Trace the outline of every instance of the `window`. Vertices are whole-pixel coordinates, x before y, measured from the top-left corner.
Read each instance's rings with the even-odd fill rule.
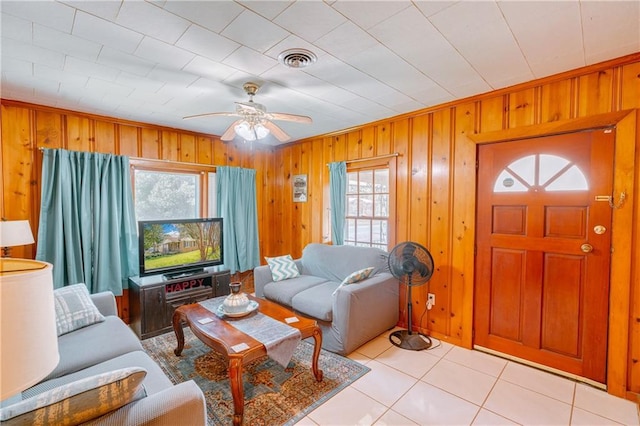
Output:
[[[347,190],[346,195],[347,199],[344,243],[348,245],[379,247],[387,251],[389,240],[388,228],[390,212],[389,175],[389,168],[385,167],[353,170],[347,172]]]
[[[547,192],[560,191],[581,191],[588,190],[588,184],[585,176],[577,165],[562,157],[545,154],[536,154],[523,157],[509,164],[499,175],[494,184],[494,192],[526,192],[533,188],[540,188]]]
[[[165,165],[161,168],[156,165],[137,165],[134,163],[133,185],[136,220],[186,219],[215,216],[215,173],[194,169],[183,169]]]

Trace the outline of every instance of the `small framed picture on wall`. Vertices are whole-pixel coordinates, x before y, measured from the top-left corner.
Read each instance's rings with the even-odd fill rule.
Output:
[[[307,202],[307,177],[306,173],[301,175],[293,175],[293,202]]]

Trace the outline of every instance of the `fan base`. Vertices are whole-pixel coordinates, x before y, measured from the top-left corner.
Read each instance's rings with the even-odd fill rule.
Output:
[[[403,349],[418,351],[427,349],[432,346],[432,342],[429,337],[421,333],[409,332],[409,330],[399,330],[389,334],[389,339],[392,344]]]

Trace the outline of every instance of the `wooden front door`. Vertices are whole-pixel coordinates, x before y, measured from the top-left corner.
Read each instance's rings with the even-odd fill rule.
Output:
[[[475,344],[490,349],[604,383],[606,378],[606,370],[611,224],[611,206],[602,196],[612,196],[614,129],[587,132],[483,145],[479,149],[477,244],[475,300]]]

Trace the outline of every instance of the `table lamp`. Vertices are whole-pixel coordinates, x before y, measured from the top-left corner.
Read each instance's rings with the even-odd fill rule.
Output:
[[[0,401],[16,395],[41,381],[57,366],[59,360],[52,273],[53,266],[49,263],[26,259],[0,258]]]
[[[8,257],[10,252],[10,247],[30,244],[34,244],[34,239],[28,220],[9,221],[3,220],[0,223],[0,247],[2,247],[2,257]]]

